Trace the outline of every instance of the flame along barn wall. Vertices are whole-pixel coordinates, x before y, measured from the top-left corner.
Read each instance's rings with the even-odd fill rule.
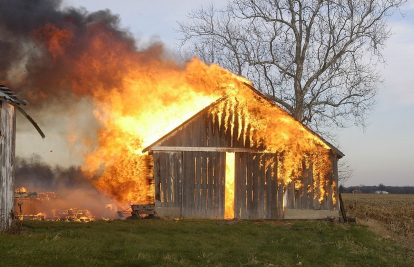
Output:
[[[330,163],[326,166],[320,166],[321,162],[314,162],[315,155],[305,156],[296,165],[301,166],[296,170],[297,178],[285,180],[286,175],[285,156],[283,152],[272,153],[264,150],[264,140],[259,140],[256,132],[243,118],[239,120],[237,112],[211,112],[217,110],[210,106],[201,111],[153,145],[149,147],[149,152],[154,154],[154,168],[156,207],[175,211],[169,215],[197,218],[211,218],[215,219],[230,218],[224,215],[226,152],[235,152],[235,178],[234,217],[242,219],[277,219],[290,218],[294,215],[296,219],[321,218],[328,216],[338,217],[337,184],[337,156],[332,150],[326,149]],[[217,101],[218,105],[228,105],[227,101]],[[292,215],[292,210],[299,211]],[[329,170],[320,171],[322,167]],[[236,122],[232,126],[231,121]]]
[[[10,227],[13,219],[14,205],[14,162],[15,150],[16,116],[14,107],[4,101],[0,101],[0,158],[0,232]]]

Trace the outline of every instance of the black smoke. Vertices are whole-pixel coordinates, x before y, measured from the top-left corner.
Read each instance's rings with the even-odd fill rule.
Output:
[[[132,53],[137,52],[136,41],[127,30],[121,28],[119,15],[114,14],[109,10],[102,10],[90,13],[86,9],[70,7],[62,8],[60,0],[1,0],[0,5],[0,47],[2,54],[2,59],[0,63],[0,81],[14,88],[18,88],[19,96],[35,102],[44,103],[44,99],[40,101],[45,95],[49,98],[66,93],[69,87],[74,86],[68,82],[77,79],[73,62],[90,51],[85,51],[92,39],[103,31],[111,37],[112,41],[122,45],[124,49],[128,50]],[[64,47],[64,53],[55,57],[48,49],[49,37],[46,32],[51,30],[46,27],[53,25],[52,29],[69,32],[71,36]],[[110,75],[106,73],[96,73],[101,79],[104,86],[111,88],[120,81],[117,72],[122,71],[122,65],[121,68]],[[91,93],[87,91],[89,84],[84,84],[80,81],[76,86],[87,90],[79,91],[75,88],[71,88],[79,94]],[[13,78],[9,73],[19,67],[25,71]]]
[[[49,191],[64,194],[71,190],[80,189],[93,191],[97,191],[93,185],[94,178],[86,177],[79,166],[71,166],[66,168],[58,166],[51,166],[45,162],[37,155],[33,155],[32,157],[26,158],[16,157],[15,162],[15,187],[18,188],[24,187],[32,191],[37,191],[42,192]]]

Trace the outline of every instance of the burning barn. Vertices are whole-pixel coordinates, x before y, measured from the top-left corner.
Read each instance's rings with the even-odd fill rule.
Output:
[[[27,96],[42,100],[41,113],[51,114],[56,121],[50,122],[50,133],[56,135],[65,147],[73,147],[79,158],[60,161],[57,165],[81,164],[80,177],[88,181],[103,196],[111,198],[111,203],[123,205],[155,204],[158,214],[204,218],[319,218],[338,214],[337,187],[337,161],[343,154],[254,89],[250,82],[214,64],[207,65],[198,59],[177,63],[166,49],[158,42],[143,46],[136,42],[130,33],[123,31],[118,17],[107,10],[93,13],[38,3],[26,6],[25,13],[38,14],[34,22],[32,16],[8,16],[9,22],[2,25],[2,33],[14,35],[7,47],[34,47],[25,51],[26,55],[8,59],[2,80],[17,83]],[[8,192],[3,194],[10,206],[1,207],[3,214],[9,214],[13,207],[13,185],[9,183]],[[19,11],[22,0],[9,2]],[[22,213],[29,204],[22,203]],[[15,29],[16,25],[26,25]]]
[[[35,127],[44,139],[44,135],[40,129],[30,116],[27,115],[24,110],[20,108],[20,104],[26,105],[27,101],[18,99],[16,95],[8,88],[1,84],[0,85],[0,231],[7,229],[11,224],[14,214],[14,167],[15,149],[16,127],[16,120],[15,109],[19,110]]]
[[[228,218],[251,219],[320,219],[330,217],[339,218],[338,183],[338,168],[337,162],[344,154],[308,128],[296,120],[285,111],[254,88],[247,82],[235,90],[227,90],[225,95],[143,150],[153,156],[154,194],[156,210],[159,215],[193,218],[206,218],[219,219]]]

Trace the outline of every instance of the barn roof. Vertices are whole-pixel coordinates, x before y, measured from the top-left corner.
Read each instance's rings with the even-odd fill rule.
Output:
[[[37,124],[20,106],[20,104],[24,105],[28,105],[28,101],[19,99],[15,93],[10,89],[4,85],[0,83],[0,100],[4,100],[8,103],[13,106],[22,113],[22,115],[26,117],[32,124],[43,138],[45,138],[45,135]]]
[[[249,84],[248,83],[244,83],[246,87],[247,87],[260,97],[264,99],[271,104],[271,105],[285,113],[287,115],[291,117],[301,124],[306,130],[310,132],[321,140],[330,148],[331,148],[338,158],[341,158],[346,155],[333,145],[318,134],[308,127],[302,123],[298,121],[286,111],[273,101],[265,95]],[[150,145],[143,150],[143,152],[146,152],[166,139],[178,131],[186,124],[202,113],[207,109],[221,101],[226,98],[223,96],[205,108],[201,110],[193,116],[171,131]]]

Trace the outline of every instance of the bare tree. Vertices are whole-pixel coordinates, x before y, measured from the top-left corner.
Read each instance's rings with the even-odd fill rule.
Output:
[[[383,62],[381,51],[390,33],[386,23],[389,16],[403,4],[406,0],[231,0],[225,8],[219,10],[212,5],[207,8],[202,7],[189,13],[189,22],[179,23],[179,30],[182,34],[181,47],[198,56],[207,63],[216,63],[236,73],[252,80],[256,87],[279,104],[298,120],[310,126],[315,130],[323,134],[333,127],[343,128],[353,124],[364,126],[364,118],[373,106],[378,84],[381,80],[376,65]]]
[[[350,179],[354,175],[356,170],[350,164],[347,160],[342,160],[338,162],[338,179],[340,183],[344,183]]]

